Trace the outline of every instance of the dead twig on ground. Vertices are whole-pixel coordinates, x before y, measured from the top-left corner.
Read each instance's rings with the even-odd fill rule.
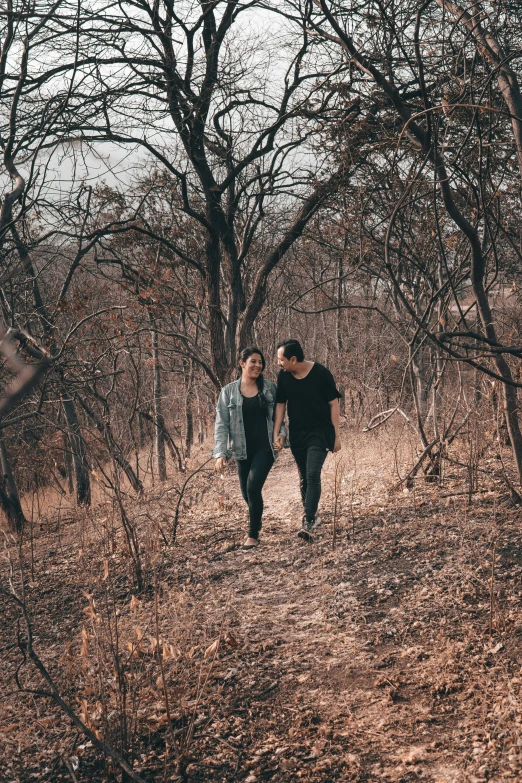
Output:
[[[75,774],[73,767],[69,759],[65,759],[64,762],[65,765],[73,782],[74,783],[78,783],[78,779]]]
[[[431,452],[434,447],[440,442],[440,438],[436,437],[423,451],[415,464],[405,477],[401,479],[392,487],[390,491],[393,492],[397,490],[404,483],[414,478],[421,467],[424,460]]]

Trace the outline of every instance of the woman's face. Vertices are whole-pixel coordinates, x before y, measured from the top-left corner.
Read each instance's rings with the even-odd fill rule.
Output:
[[[263,362],[261,357],[258,353],[254,353],[248,357],[246,361],[240,361],[240,365],[242,369],[244,375],[250,378],[255,379],[260,375],[263,370]]]

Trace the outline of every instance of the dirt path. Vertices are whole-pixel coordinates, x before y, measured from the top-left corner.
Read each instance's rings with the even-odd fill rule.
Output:
[[[296,470],[289,455],[285,455],[270,476],[266,486],[266,512],[261,547],[250,554],[235,550],[209,556],[207,574],[198,576],[204,605],[232,616],[242,646],[221,672],[226,702],[244,706],[247,715],[227,718],[221,729],[238,734],[246,745],[238,771],[238,780],[417,780],[450,781],[501,780],[518,775],[520,756],[510,741],[492,743],[487,707],[476,681],[488,682],[489,696],[498,691],[505,699],[509,664],[502,654],[510,645],[515,662],[518,651],[517,631],[493,654],[499,638],[487,638],[487,581],[476,577],[477,555],[487,571],[487,546],[491,536],[491,497],[457,521],[452,500],[433,501],[428,490],[384,500],[382,483],[390,480],[382,459],[358,453],[360,485],[354,538],[350,519],[344,517],[336,548],[332,549],[332,482],[326,479],[323,501],[325,524],[318,529],[315,544],[307,545],[296,538],[300,515]],[[226,492],[234,508],[231,520],[243,515],[234,476],[226,480]],[[516,539],[516,510],[503,516],[504,550],[508,553],[510,533]]]

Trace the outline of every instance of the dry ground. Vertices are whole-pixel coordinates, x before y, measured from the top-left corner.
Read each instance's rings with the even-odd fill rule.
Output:
[[[270,474],[265,491],[266,511],[261,546],[250,554],[240,551],[246,516],[233,472],[221,480],[202,472],[190,484],[191,505],[182,509],[177,544],[169,543],[174,492],[150,490],[145,500],[127,506],[139,529],[148,586],[139,596],[133,585],[121,528],[108,504],[53,525],[49,519],[34,536],[32,573],[29,542],[24,547],[28,602],[34,623],[35,645],[68,700],[88,724],[116,743],[121,739],[122,682],[126,682],[126,706],[136,768],[146,781],[181,780],[180,770],[188,781],[448,781],[501,781],[522,779],[521,729],[522,557],[519,511],[493,476],[497,461],[482,462],[481,492],[468,498],[465,474],[447,473],[442,488],[418,480],[413,490],[388,493],[397,468],[411,458],[408,442],[393,454],[394,436],[346,435],[342,464],[337,473],[337,536],[333,546],[334,458],[325,467],[323,503],[324,521],[312,546],[296,539],[300,513],[296,470],[287,452]],[[0,779],[2,783],[40,781],[104,782],[113,773],[48,699],[15,693],[13,674],[22,657],[14,646],[16,625],[13,611],[4,607],[0,631],[2,703],[0,707]],[[126,666],[119,685],[110,657],[118,645]],[[32,688],[40,684],[34,670],[22,665],[20,682]],[[158,639],[169,701],[168,712],[157,652]],[[175,769],[174,758],[183,752],[185,769]],[[193,721],[192,737],[184,728]],[[5,585],[7,558],[1,576]]]

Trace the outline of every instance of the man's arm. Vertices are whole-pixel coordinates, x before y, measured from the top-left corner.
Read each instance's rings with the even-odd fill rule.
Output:
[[[273,439],[274,447],[278,452],[283,448],[284,444],[284,436],[279,434],[284,418],[286,407],[286,403],[276,403],[274,419],[274,428]]]
[[[341,450],[340,429],[340,409],[339,402],[338,398],[337,398],[329,402],[330,409],[331,413],[331,420],[334,427],[335,433],[335,442],[333,450],[334,454],[335,453]]]

